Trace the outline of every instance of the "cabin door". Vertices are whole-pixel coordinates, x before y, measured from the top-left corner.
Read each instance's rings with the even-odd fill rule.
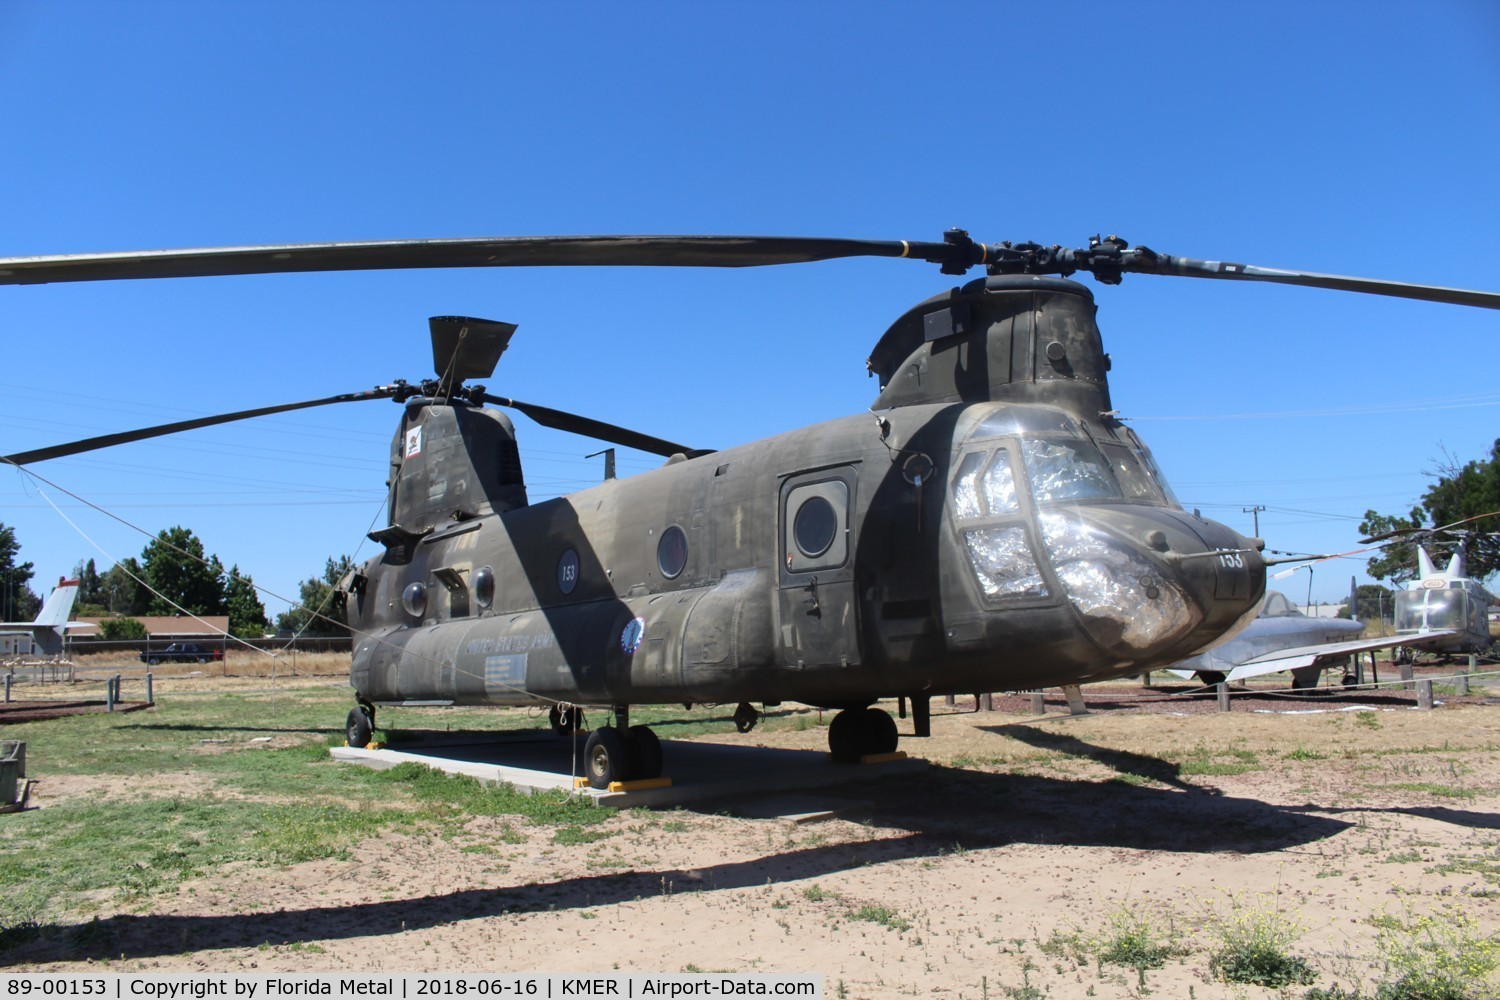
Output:
[[[779,621],[782,650],[787,664],[804,668],[853,665],[860,662],[859,627],[855,589],[853,515],[855,508],[857,478],[855,466],[841,466],[814,472],[801,473],[784,478],[780,494],[778,544],[779,578]]]

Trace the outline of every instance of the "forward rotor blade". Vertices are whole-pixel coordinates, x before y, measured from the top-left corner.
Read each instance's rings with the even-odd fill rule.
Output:
[[[562,411],[486,393],[482,397],[485,402],[518,410],[537,423],[544,426],[567,431],[630,448],[667,457],[680,453],[691,457],[706,452],[593,419]]]
[[[177,422],[85,439],[73,442],[0,457],[0,462],[20,466],[204,427],[279,413],[337,403],[372,399],[389,398],[396,393],[393,387],[378,387],[368,391],[334,396],[320,399],[260,408]]]
[[[944,274],[961,274],[974,265],[986,265],[992,274],[1069,274],[1086,269],[1105,283],[1118,283],[1123,273],[1144,273],[1290,284],[1495,309],[1500,309],[1500,293],[1299,271],[1160,254],[1113,237],[1082,250],[1028,243],[975,243],[962,230],[948,230],[943,242],[895,241],[764,236],[596,235],[405,240],[298,244],[0,258],[0,284],[412,268],[543,266],[638,266],[755,267],[857,257],[906,257],[941,264]]]
[[[1153,254],[1138,247],[1133,258],[1129,255],[1121,263],[1121,270],[1142,273],[1171,274],[1194,277],[1279,283],[1495,309],[1500,309],[1500,293],[1487,292],[1373,279],[1270,268],[1244,264]]]
[[[924,243],[790,237],[595,235],[573,236],[405,240],[301,244],[0,258],[0,284],[380,269],[511,266],[581,266],[600,265],[744,267],[798,263],[857,256],[910,257],[966,267],[984,260],[984,247],[973,243]]]

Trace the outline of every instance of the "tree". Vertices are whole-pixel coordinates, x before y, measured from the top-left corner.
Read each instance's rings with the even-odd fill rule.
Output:
[[[1425,492],[1421,503],[1406,517],[1381,515],[1369,510],[1359,529],[1371,535],[1391,530],[1437,528],[1466,521],[1451,532],[1428,537],[1424,543],[1435,561],[1443,561],[1455,551],[1462,551],[1467,574],[1479,580],[1500,570],[1500,483],[1500,439],[1495,440],[1487,459],[1460,464],[1455,457],[1445,454],[1436,474],[1437,482]],[[1420,538],[1391,547],[1369,562],[1370,575],[1400,583],[1417,575],[1415,547]]]
[[[11,621],[32,620],[40,609],[41,601],[29,586],[34,567],[31,562],[17,563],[16,559],[20,548],[13,529],[0,522],[0,616],[0,620]]]
[[[101,586],[105,605],[110,613],[129,616],[145,615],[149,611],[150,593],[137,581],[143,577],[143,570],[138,561],[132,557],[126,557],[115,564],[101,578]]]
[[[347,630],[343,602],[334,598],[335,587],[355,565],[348,554],[327,560],[322,577],[305,580],[299,586],[299,605],[277,616],[277,629],[310,634],[341,634]]]
[[[129,640],[146,639],[148,634],[143,623],[133,618],[104,618],[99,625],[99,638],[107,640]]]
[[[1389,588],[1374,584],[1358,585],[1356,592],[1357,608],[1354,617],[1363,622],[1373,622],[1389,618],[1394,612],[1394,592]],[[1339,610],[1337,617],[1346,619],[1350,618],[1349,607],[1346,602]]]
[[[75,565],[73,576],[80,582],[74,609],[75,616],[94,617],[104,617],[109,613],[107,596],[104,588],[103,579],[97,571],[93,558]]]
[[[206,556],[202,543],[189,529],[179,526],[162,530],[143,550],[141,558],[142,576],[151,588],[150,613],[168,615],[184,612],[196,615],[216,615],[225,613],[224,570],[217,556]]]
[[[1417,572],[1416,542],[1408,541],[1394,541],[1383,548],[1367,561],[1367,572],[1376,579],[1389,579],[1392,583],[1400,585],[1414,578]],[[1379,538],[1395,533],[1414,532],[1422,526],[1424,514],[1422,508],[1414,508],[1409,516],[1382,515],[1372,510],[1366,510],[1364,519],[1359,526],[1359,530],[1366,538]]]
[[[264,633],[267,623],[264,605],[259,598],[252,578],[247,575],[242,575],[235,564],[229,571],[225,584],[225,603],[229,619],[229,630],[233,635],[245,638],[258,638]]]

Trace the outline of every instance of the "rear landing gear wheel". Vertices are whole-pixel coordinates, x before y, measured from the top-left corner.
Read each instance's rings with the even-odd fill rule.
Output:
[[[1203,685],[1212,687],[1224,682],[1226,680],[1226,676],[1223,672],[1199,670],[1196,675]]]
[[[363,748],[369,746],[373,733],[373,720],[370,714],[361,706],[357,706],[351,709],[346,719],[346,742],[350,748]]]
[[[625,747],[630,763],[627,774],[630,780],[655,778],[660,777],[663,765],[663,755],[660,741],[652,729],[642,724],[628,727],[625,734]]]
[[[584,749],[584,771],[591,787],[605,790],[613,782],[626,780],[629,764],[629,756],[618,731],[612,726],[601,726],[590,734]]]
[[[582,709],[576,706],[555,705],[549,708],[549,722],[554,733],[561,736],[569,736],[580,729],[582,725]]]
[[[760,713],[748,702],[741,702],[734,712],[734,720],[737,731],[741,733],[747,733],[754,729],[758,721]]]
[[[844,710],[835,715],[829,726],[828,739],[830,753],[834,760],[846,763],[856,763],[862,755],[863,736],[861,730],[868,726],[864,710]]]
[[[867,732],[869,738],[865,754],[886,754],[895,752],[900,739],[895,721],[886,711],[873,707],[865,709]]]
[[[885,710],[873,707],[840,711],[830,723],[828,734],[830,753],[836,761],[853,763],[868,755],[891,753],[897,749],[899,737],[895,721]]]

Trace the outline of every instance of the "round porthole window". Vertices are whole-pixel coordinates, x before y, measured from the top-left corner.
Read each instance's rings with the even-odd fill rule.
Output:
[[[406,612],[414,618],[420,618],[425,614],[426,606],[426,586],[421,582],[413,582],[404,589],[402,596],[402,605]]]
[[[664,531],[659,541],[657,552],[659,569],[663,576],[669,579],[677,577],[685,568],[688,552],[688,545],[685,533],[679,526],[672,525]]]
[[[805,500],[795,514],[793,529],[795,542],[801,554],[809,558],[820,556],[828,550],[834,541],[838,526],[838,516],[831,503],[824,497],[814,495]]]
[[[473,591],[476,604],[482,609],[487,609],[492,606],[495,594],[496,583],[494,571],[488,566],[484,566],[475,573],[473,581]]]
[[[563,553],[559,560],[557,570],[557,586],[564,595],[571,594],[576,587],[579,579],[580,565],[576,551],[570,548]]]

